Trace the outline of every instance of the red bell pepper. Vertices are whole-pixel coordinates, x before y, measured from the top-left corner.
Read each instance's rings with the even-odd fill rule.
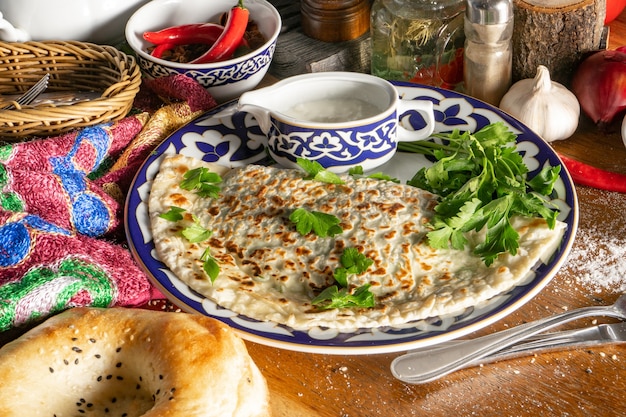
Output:
[[[210,49],[204,54],[198,58],[190,62],[192,64],[198,64],[215,62],[228,59],[233,55],[235,51],[241,44],[248,24],[249,14],[249,10],[243,6],[243,0],[239,0],[239,4],[231,9],[228,13],[227,20],[224,26],[223,32]]]
[[[560,154],[558,154],[576,184],[604,190],[626,193],[626,175],[601,169],[570,158]]]

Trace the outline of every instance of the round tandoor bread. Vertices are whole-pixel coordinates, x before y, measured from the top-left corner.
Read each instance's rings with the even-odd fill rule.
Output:
[[[0,349],[0,417],[43,416],[58,417],[89,416],[164,417],[229,416],[246,417],[269,416],[268,389],[264,378],[250,357],[242,340],[229,327],[218,321],[201,315],[120,308],[105,309],[89,308],[74,308],[52,318]]]

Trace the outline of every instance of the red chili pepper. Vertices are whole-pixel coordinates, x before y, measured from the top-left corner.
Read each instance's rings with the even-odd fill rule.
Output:
[[[239,0],[239,4],[231,9],[228,14],[227,20],[224,26],[224,30],[219,38],[207,52],[198,58],[190,62],[192,64],[198,64],[221,61],[230,58],[241,44],[248,23],[249,15],[249,10],[243,6],[243,0]]]
[[[155,32],[146,31],[143,35],[144,39],[152,44],[159,45],[166,43],[173,45],[182,45],[200,43],[213,45],[222,34],[224,30],[224,26],[214,23],[197,23],[193,24],[189,24],[169,27]]]
[[[161,43],[157,45],[154,48],[150,54],[156,58],[162,58],[165,52],[176,47],[176,45],[172,43]]]
[[[565,165],[571,175],[573,180],[576,184],[604,190],[626,193],[626,175],[601,169],[570,158],[560,154],[559,156]]]

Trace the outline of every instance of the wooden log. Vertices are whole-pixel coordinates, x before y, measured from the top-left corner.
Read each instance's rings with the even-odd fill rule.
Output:
[[[603,44],[603,28],[606,11],[606,0],[514,0],[513,66],[513,81],[535,77],[538,65],[544,65],[549,69],[553,80],[568,85],[574,72],[582,57],[588,52],[600,49]]]

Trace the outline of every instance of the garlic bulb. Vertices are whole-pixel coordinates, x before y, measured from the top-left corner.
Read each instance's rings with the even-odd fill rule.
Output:
[[[548,142],[569,138],[576,130],[578,126],[580,113],[580,105],[575,95],[560,83],[554,82],[550,79],[549,70],[544,66],[539,65],[535,79],[525,79],[514,83],[503,97],[499,105],[500,109],[515,117]]]

